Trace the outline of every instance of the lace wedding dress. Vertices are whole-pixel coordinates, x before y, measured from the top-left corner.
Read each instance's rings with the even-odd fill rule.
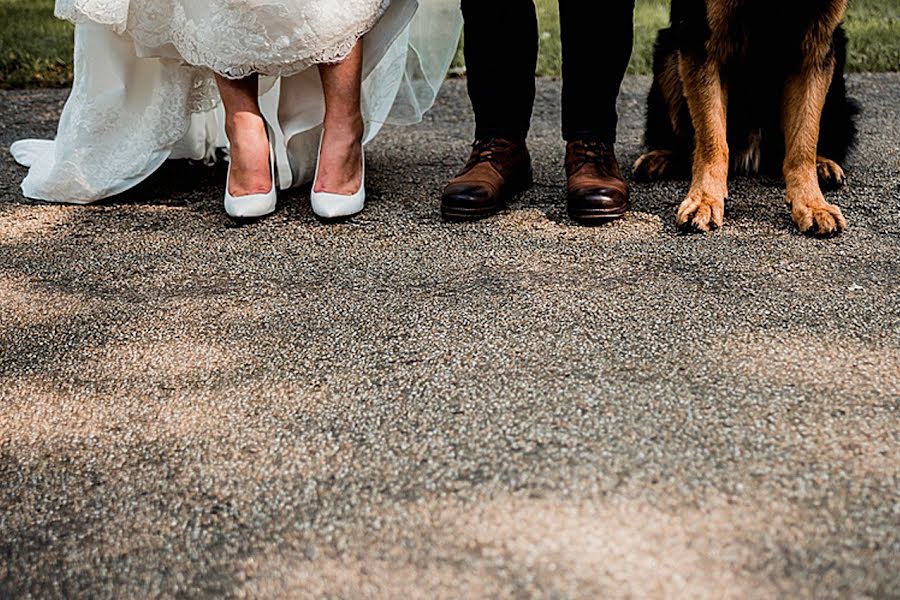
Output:
[[[363,115],[366,122],[365,142],[374,138],[385,123],[409,124],[419,121],[433,103],[455,53],[461,26],[458,0],[160,0],[56,0],[56,15],[75,22],[75,80],[54,140],[22,140],[12,145],[13,158],[30,169],[21,187],[26,198],[83,204],[121,193],[146,179],[167,159],[213,160],[217,148],[227,146],[213,73],[236,78],[259,72],[261,104],[268,121],[275,126],[281,187],[306,183],[313,177],[325,106],[316,64],[340,61],[361,37],[364,41]]]

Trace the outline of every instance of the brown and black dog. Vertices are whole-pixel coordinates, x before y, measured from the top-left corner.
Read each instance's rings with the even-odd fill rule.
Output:
[[[648,101],[646,140],[648,151],[635,163],[635,178],[648,181],[693,173],[691,187],[677,214],[677,225],[684,230],[706,231],[722,226],[729,171],[746,174],[782,170],[793,221],[802,232],[825,237],[842,232],[848,225],[839,208],[826,202],[821,189],[841,186],[845,180],[842,164],[854,142],[856,106],[847,96],[844,80],[846,38],[841,25],[849,0],[672,0],[670,27],[659,32],[654,60],[654,81]]]

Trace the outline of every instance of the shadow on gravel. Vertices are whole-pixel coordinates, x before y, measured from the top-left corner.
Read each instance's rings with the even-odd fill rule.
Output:
[[[307,211],[303,189],[285,195],[280,213],[251,227],[228,228],[218,205],[224,169],[173,163],[131,193],[91,208],[26,204],[7,195],[0,205],[0,525],[0,595],[227,595],[344,594],[366,588],[376,597],[459,596],[613,596],[624,590],[635,596],[752,594],[829,596],[875,594],[894,589],[895,515],[898,368],[898,236],[897,174],[874,145],[860,148],[872,168],[854,167],[854,185],[835,197],[858,217],[848,236],[823,242],[793,234],[777,182],[735,181],[727,228],[710,236],[676,236],[671,218],[686,184],[635,187],[635,212],[608,228],[571,227],[562,216],[561,144],[548,106],[534,128],[539,185],[504,214],[483,223],[449,227],[438,221],[436,194],[467,145],[463,86],[455,81],[431,121],[417,130],[388,129],[371,150],[373,203],[358,220],[324,226]],[[623,99],[623,157],[637,156],[643,80],[629,80]],[[872,120],[864,125],[872,136],[897,124]]]

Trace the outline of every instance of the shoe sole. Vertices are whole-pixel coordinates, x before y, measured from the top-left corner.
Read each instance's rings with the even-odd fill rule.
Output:
[[[521,194],[532,188],[534,184],[533,176],[533,172],[529,172],[528,176],[523,181],[511,186],[507,192],[500,196],[494,205],[474,208],[456,207],[448,207],[442,201],[441,210],[441,215],[444,221],[449,222],[471,222],[485,219],[497,214],[507,208],[508,204]]]
[[[235,210],[229,211],[226,209],[226,215],[233,221],[237,223],[250,223],[262,220],[274,214],[277,209],[277,204],[273,204],[272,206],[261,209],[246,211],[239,211]]]
[[[261,221],[275,214],[276,210],[274,209],[270,211],[258,214],[232,214],[226,213],[226,216],[232,221],[238,224],[248,224]]]
[[[363,209],[351,214],[332,216],[323,216],[314,212],[313,214],[318,221],[323,224],[330,225],[348,223],[352,221],[356,217],[364,212],[365,212],[365,206]]]
[[[590,210],[568,210],[569,216],[572,220],[585,225],[599,225],[620,219],[628,212],[628,208],[623,209],[605,210],[600,209]]]
[[[360,201],[349,201],[337,206],[333,203],[329,203],[325,205],[314,202],[311,204],[313,212],[318,219],[326,222],[347,220],[363,212],[365,208],[365,200]]]

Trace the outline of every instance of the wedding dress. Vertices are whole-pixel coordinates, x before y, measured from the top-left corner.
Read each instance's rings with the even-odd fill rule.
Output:
[[[316,64],[336,62],[347,56],[361,37],[364,45],[362,112],[366,123],[365,143],[374,138],[385,123],[417,123],[433,103],[455,53],[461,28],[459,0],[56,0],[56,15],[75,22],[75,77],[72,91],[61,116],[56,140],[20,140],[10,148],[15,159],[30,169],[21,187],[26,197],[47,201],[85,204],[120,193],[143,181],[168,159],[214,160],[217,148],[227,147],[214,72],[233,79],[259,72],[262,113],[276,129],[276,148],[281,188],[306,183],[313,177],[325,105]]]

